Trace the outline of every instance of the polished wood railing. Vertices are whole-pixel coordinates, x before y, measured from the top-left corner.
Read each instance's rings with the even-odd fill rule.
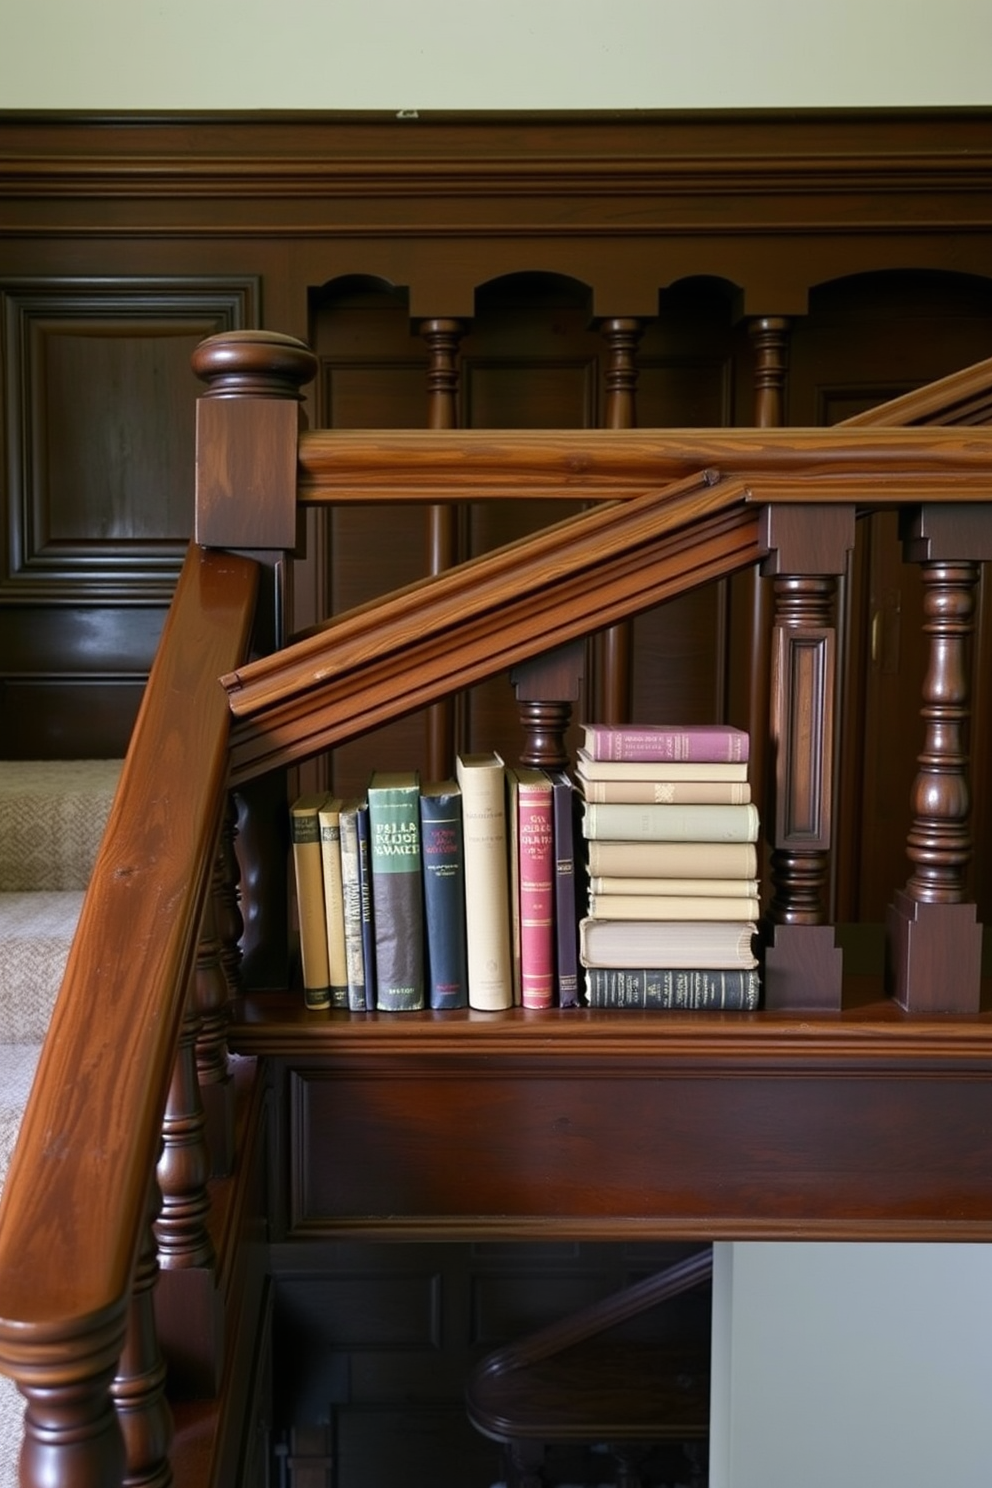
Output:
[[[314,366],[309,351],[290,339],[247,333],[206,342],[195,362],[209,389],[199,405],[197,527],[141,710],[0,1208],[0,1361],[27,1401],[20,1481],[27,1486],[170,1482],[170,1422],[152,1299],[160,1267],[168,1283],[157,1320],[167,1335],[215,1262],[208,1199],[207,1126],[222,1153],[235,1128],[225,1104],[227,1001],[239,982],[240,945],[265,940],[266,897],[284,897],[283,857],[266,868],[260,790],[270,815],[283,769],[411,709],[436,705],[470,682],[513,668],[530,758],[550,760],[561,754],[569,689],[558,677],[555,708],[541,709],[541,678],[570,669],[573,643],[693,585],[761,563],[773,589],[770,748],[776,785],[772,820],[774,896],[767,929],[766,1010],[734,1024],[575,1018],[412,1021],[334,1025],[338,1059],[477,1052],[511,1062],[544,1057],[552,1034],[572,1058],[630,1059],[645,1078],[655,1062],[722,1082],[726,1070],[792,1087],[808,1073],[850,1066],[859,1077],[963,1074],[968,1111],[942,1135],[939,1155],[975,1125],[973,1109],[992,1070],[992,1028],[978,1011],[977,921],[962,876],[968,852],[965,652],[977,564],[989,549],[992,431],[925,426],[942,415],[980,422],[992,394],[992,365],[896,404],[897,420],[925,427],[671,431],[301,433],[298,395]],[[831,755],[837,644],[832,595],[860,511],[890,505],[905,511],[910,549],[924,563],[932,662],[920,704],[928,728],[910,835],[911,875],[890,916],[890,988],[885,1004],[840,1019],[842,970],[821,894],[834,814]],[[439,511],[467,499],[527,499],[535,494],[583,501],[583,512],[507,549],[449,568],[443,540],[430,578],[286,644],[286,574],[297,539],[300,503],[416,500]],[[774,1206],[754,1218],[747,1184],[732,1192],[715,1177],[710,1209],[672,1190],[672,1219],[645,1218],[646,1233],[734,1233],[793,1235],[798,1227],[787,1172],[776,1170]],[[859,1190],[826,1217],[810,1211],[808,1233],[928,1234],[940,1227],[944,1196],[910,1186],[882,1221]],[[959,1230],[992,1237],[989,1184],[971,1139],[954,1169],[941,1168]],[[240,1048],[261,1055],[295,1049],[299,1021],[264,1012],[242,1019]],[[613,1215],[606,1192],[597,1221],[604,1235],[629,1234],[638,1217]],[[803,1182],[818,1196],[815,1152],[802,1153]],[[237,855],[229,787],[240,799]],[[561,1233],[581,1226],[565,1205]],[[869,1098],[865,1119],[884,1118]]]

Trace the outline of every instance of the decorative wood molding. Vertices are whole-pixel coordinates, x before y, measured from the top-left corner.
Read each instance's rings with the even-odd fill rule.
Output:
[[[256,321],[260,289],[256,277],[53,277],[0,279],[0,304],[6,341],[4,439],[6,451],[7,529],[0,593],[1,603],[168,603],[182,563],[192,523],[193,442],[184,451],[171,442],[169,417],[160,424],[146,411],[187,385],[191,428],[197,387],[187,370],[190,351],[204,335],[233,331]],[[98,471],[104,484],[93,485]]]

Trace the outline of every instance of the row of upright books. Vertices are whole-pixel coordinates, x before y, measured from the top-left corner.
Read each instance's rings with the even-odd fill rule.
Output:
[[[588,870],[588,909],[580,924],[580,953],[587,1004],[598,1007],[751,1009],[759,1005],[760,985],[755,948],[759,910],[757,866],[758,815],[747,779],[749,740],[745,731],[719,725],[685,728],[586,726],[576,774],[582,799]]]
[[[484,1010],[575,1005],[578,999],[574,786],[567,773],[507,768],[498,754],[459,755],[455,780],[421,784],[415,772],[375,772],[363,799],[342,800],[329,795],[300,797],[290,808],[304,993],[307,1006],[386,1011],[472,1007]]]

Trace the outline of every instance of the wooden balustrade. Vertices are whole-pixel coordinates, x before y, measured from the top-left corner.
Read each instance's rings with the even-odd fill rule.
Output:
[[[760,1126],[755,1166],[776,1175],[773,1196],[755,1219],[752,1177],[732,1190],[701,1161],[665,1156],[645,1217],[602,1187],[591,1215],[585,1182],[560,1190],[560,1213],[509,1215],[514,1234],[794,1234],[943,1234],[946,1190],[963,1196],[955,1223],[991,1234],[980,1112],[991,1062],[988,1024],[976,1020],[980,929],[967,900],[969,647],[977,564],[991,557],[992,432],[928,427],[677,431],[300,433],[298,395],[313,360],[300,344],[258,332],[206,342],[195,362],[210,386],[201,402],[198,527],[150,680],[4,1195],[0,1243],[0,1361],[27,1400],[21,1478],[25,1486],[170,1482],[162,1357],[180,1353],[178,1311],[193,1297],[198,1326],[219,1336],[221,1296],[208,1217],[204,1093],[228,1085],[227,1004],[266,975],[284,1000],[286,967],[267,936],[285,892],[284,766],[498,672],[511,671],[521,707],[525,760],[561,763],[587,636],[699,583],[763,564],[774,625],[769,746],[775,785],[765,1011],[735,1023],[611,1018],[583,1010],[538,1018],[336,1022],[321,1047],[341,1077],[357,1049],[368,1098],[390,1103],[394,1060],[411,1060],[427,1086],[449,1053],[467,1090],[476,1060],[537,1080],[547,1060],[584,1078],[602,1063],[618,1097],[629,1077],[675,1084],[687,1099],[745,1100]],[[909,880],[890,911],[889,1001],[846,1017],[840,960],[823,893],[836,814],[832,759],[837,665],[836,578],[844,571],[858,509],[889,504],[905,508],[908,551],[923,566],[930,667],[921,689],[925,739],[913,801]],[[297,487],[307,501],[413,500],[437,507],[468,499],[567,497],[592,504],[549,530],[425,580],[250,661],[252,615],[261,592],[260,645],[280,631],[288,558],[297,534]],[[824,1125],[810,1070],[858,1104],[841,1136],[847,1153],[859,1118],[884,1158],[909,1121],[919,1142],[936,1129],[926,1173],[876,1210],[861,1170],[825,1216],[798,1213],[789,1162],[796,1161],[814,1204],[827,1205],[815,1149]],[[316,1029],[247,1020],[241,1043],[278,1059]],[[225,1344],[195,1345],[191,1374],[206,1393],[220,1388]],[[476,1234],[493,1216],[463,1214],[449,1173],[451,1233]],[[959,1072],[953,1115],[934,1097],[921,1113],[916,1094]],[[451,328],[435,327],[436,376],[450,395]],[[956,406],[972,412],[984,398],[982,377],[955,385]],[[396,1215],[397,1233],[423,1233],[434,1217]],[[800,1156],[782,1126],[801,1103]],[[150,1193],[156,1162],[163,1192],[153,1226]],[[617,1192],[646,1194],[641,1168]],[[930,417],[934,402],[901,407]]]

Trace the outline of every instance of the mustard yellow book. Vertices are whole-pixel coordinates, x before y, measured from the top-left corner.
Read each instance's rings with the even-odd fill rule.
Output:
[[[313,793],[299,796],[289,808],[299,927],[301,964],[305,1005],[310,1008],[330,1007],[331,995],[319,819],[319,811],[326,795]]]

